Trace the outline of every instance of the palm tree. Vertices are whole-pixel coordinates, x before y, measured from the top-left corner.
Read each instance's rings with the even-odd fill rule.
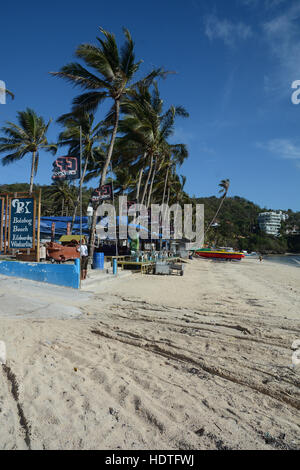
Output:
[[[32,109],[28,108],[25,111],[19,112],[17,116],[18,124],[7,122],[7,126],[3,127],[1,130],[5,137],[0,137],[0,153],[6,153],[7,155],[2,158],[2,164],[5,165],[21,160],[24,156],[31,152],[32,155],[30,181],[30,187],[29,191],[32,195],[34,177],[37,172],[39,160],[39,151],[42,150],[49,151],[55,154],[57,149],[57,146],[53,144],[49,144],[46,136],[51,120],[46,124],[43,117],[38,116]]]
[[[176,144],[174,145],[168,145],[167,152],[165,155],[165,160],[163,163],[161,172],[159,172],[154,192],[155,199],[157,200],[156,193],[159,193],[163,185],[163,193],[161,199],[163,205],[166,202],[167,188],[170,189],[172,185],[174,195],[177,203],[181,198],[181,192],[185,183],[186,178],[182,175],[183,187],[180,181],[179,176],[177,174],[177,168],[183,164],[185,159],[188,157],[188,151],[186,145],[182,144]],[[169,184],[171,179],[171,185]],[[169,189],[167,193],[170,193]]]
[[[147,206],[151,205],[150,204],[153,186],[157,174],[161,169],[166,156],[170,153],[170,146],[166,140],[174,133],[175,118],[178,116],[188,117],[188,114],[182,106],[171,106],[164,114],[163,109],[163,101],[160,96],[157,83],[153,83],[153,92],[150,93],[148,84],[140,82],[134,89],[129,92],[128,97],[122,104],[122,111],[126,114],[120,125],[120,130],[124,135],[125,146],[129,142],[134,142],[141,150],[141,161],[143,162],[140,170],[139,181],[141,177],[141,173],[146,172],[146,177],[140,203],[143,204],[146,199],[146,195],[148,190]]]
[[[114,188],[116,191],[116,195],[120,194],[124,195],[126,190],[130,189],[136,185],[136,180],[133,176],[130,168],[123,166],[125,167],[118,167],[114,169],[114,173],[116,177],[116,179],[114,182]]]
[[[219,206],[214,216],[206,230],[204,236],[205,236],[211,227],[215,222],[222,207],[228,193],[230,185],[230,180],[228,179],[221,180],[221,181],[219,185],[220,189],[219,193],[222,193]]]
[[[45,195],[52,203],[55,207],[57,212],[61,207],[61,216],[68,215],[70,209],[74,208],[75,203],[77,194],[76,193],[76,188],[67,181],[57,181],[47,188]]]
[[[100,160],[102,160],[102,167],[105,160],[103,152],[100,143],[103,138],[103,131],[101,126],[101,122],[94,126],[95,117],[93,113],[89,113],[82,110],[76,112],[63,115],[56,121],[64,125],[64,130],[60,133],[57,145],[61,147],[65,146],[69,146],[69,155],[74,155],[79,157],[80,153],[80,127],[81,129],[82,153],[82,161],[83,165],[81,177],[79,185],[79,192],[74,206],[74,210],[71,227],[72,232],[80,199],[80,195],[79,193],[82,188],[87,172],[88,164],[97,161],[98,165]]]
[[[109,167],[117,134],[120,115],[120,104],[125,95],[129,91],[130,83],[139,68],[141,62],[135,62],[134,43],[128,30],[124,28],[125,43],[119,52],[115,36],[104,29],[100,28],[101,33],[104,35],[104,39],[97,38],[98,45],[84,44],[80,45],[76,51],[76,56],[84,61],[86,65],[90,67],[96,71],[96,75],[78,63],[71,63],[65,66],[59,72],[51,73],[55,76],[60,77],[85,90],[91,90],[77,97],[73,101],[73,110],[83,109],[87,111],[95,111],[101,102],[108,98],[113,99],[113,106],[108,116],[108,121],[112,126],[110,142],[108,148],[105,162],[103,166],[100,181],[100,186],[104,184]],[[90,241],[90,257],[92,257],[94,249],[95,230],[97,217],[95,209],[92,222]],[[157,76],[162,74],[162,70],[158,69],[150,73],[146,78],[150,82]]]
[[[0,97],[2,94],[9,95],[13,100],[14,98],[14,94],[10,91],[5,88],[7,87],[2,87],[1,84],[1,80],[0,83]]]

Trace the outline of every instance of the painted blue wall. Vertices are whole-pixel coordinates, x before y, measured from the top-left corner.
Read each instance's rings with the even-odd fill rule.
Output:
[[[79,289],[80,285],[80,260],[76,259],[74,264],[59,264],[33,263],[9,261],[0,261],[0,274],[8,276],[18,277],[51,284]]]

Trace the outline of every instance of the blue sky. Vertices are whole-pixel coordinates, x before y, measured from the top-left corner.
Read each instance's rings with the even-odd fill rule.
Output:
[[[17,111],[30,106],[47,119],[51,118],[55,121],[58,116],[69,111],[71,100],[79,91],[62,81],[49,75],[49,71],[57,71],[65,64],[73,60],[76,47],[83,42],[94,42],[100,26],[115,33],[118,40],[122,41],[122,26],[128,27],[135,41],[137,59],[143,59],[142,72],[147,73],[154,65],[178,72],[159,84],[166,104],[183,105],[190,113],[190,119],[178,120],[173,142],[187,143],[191,157],[181,170],[187,177],[186,189],[191,195],[202,196],[217,194],[220,179],[231,178],[230,194],[247,198],[266,208],[300,210],[300,107],[291,103],[291,83],[300,78],[300,2],[291,0],[171,0],[144,2],[134,0],[106,2],[100,0],[39,2],[34,0],[25,2],[18,0],[1,4],[0,53],[1,61],[0,78],[15,95],[15,101],[7,100],[7,105],[0,105],[0,127],[7,120],[14,121]],[[0,184],[29,181],[30,156],[19,163],[0,168]],[[50,184],[53,157],[45,152],[42,156],[36,182]],[[56,141],[60,127],[53,122],[49,134],[49,141]],[[105,108],[100,108],[97,115],[101,120]]]

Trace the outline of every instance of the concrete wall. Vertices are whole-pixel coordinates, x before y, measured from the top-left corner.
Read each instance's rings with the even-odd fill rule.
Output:
[[[79,259],[73,264],[60,264],[32,263],[26,262],[4,261],[0,261],[0,274],[8,276],[18,277],[51,284],[79,289],[80,285],[80,261]]]

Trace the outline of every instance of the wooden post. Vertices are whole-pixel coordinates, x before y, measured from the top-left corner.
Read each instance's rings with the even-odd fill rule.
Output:
[[[0,197],[1,202],[2,200],[1,206],[1,210],[0,214],[1,218],[0,225],[1,232],[0,233],[0,252],[2,252],[3,244],[3,230],[4,232],[3,221],[4,211],[5,201],[4,197]]]
[[[9,219],[8,224],[9,222],[8,237],[9,249],[10,249],[11,231],[11,222],[12,204],[12,199],[15,198],[17,198],[17,193],[14,193],[13,197],[14,198],[10,198],[9,205]],[[13,256],[14,258],[16,254],[16,249],[12,249],[11,252]]]
[[[8,198],[8,194],[6,194],[5,209],[5,224],[4,241],[4,254],[8,253],[7,252],[7,239],[8,233],[7,235],[8,227],[8,210],[9,212],[8,206],[9,202],[8,204],[9,199]]]
[[[55,223],[54,221],[51,225],[51,242],[54,242],[55,240]]]
[[[38,217],[37,234],[37,261],[39,264],[40,260],[40,228],[41,210],[41,188],[39,191],[38,209]]]

